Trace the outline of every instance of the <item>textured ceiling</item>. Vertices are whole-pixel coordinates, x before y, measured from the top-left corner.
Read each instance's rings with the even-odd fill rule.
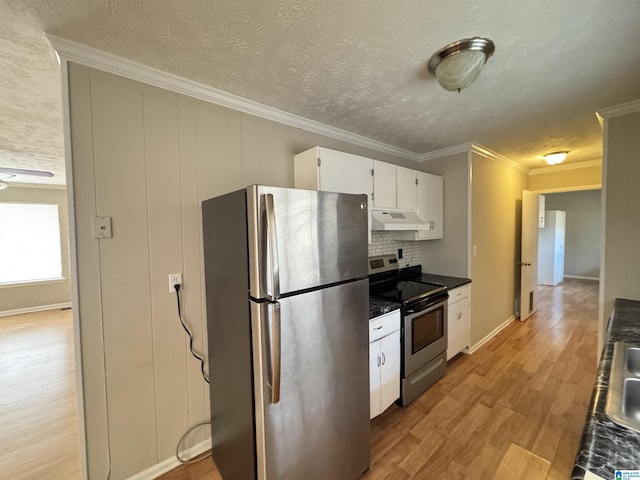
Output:
[[[63,175],[63,157],[59,68],[43,32],[50,33],[221,89],[289,112],[420,154],[469,142],[478,143],[531,168],[543,166],[542,154],[554,150],[571,150],[567,163],[601,158],[601,132],[594,111],[640,97],[640,0],[491,1],[445,0],[382,0],[264,1],[187,0],[173,1],[112,0],[34,0],[0,2],[0,95],[4,104],[0,119],[0,166],[38,166]],[[459,94],[443,90],[425,68],[430,55],[449,42],[475,35],[490,37],[496,43],[496,52],[475,84]]]

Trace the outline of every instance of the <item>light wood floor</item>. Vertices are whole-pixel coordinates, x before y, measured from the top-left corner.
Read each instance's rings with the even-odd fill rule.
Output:
[[[516,321],[471,356],[462,355],[452,360],[447,375],[407,408],[393,406],[372,422],[371,467],[362,480],[444,479],[457,478],[473,479],[564,480],[570,475],[595,377],[596,361],[598,282],[568,279],[556,287],[540,287],[538,293],[538,313],[524,322]],[[221,477],[208,457],[199,463],[181,467],[159,478],[163,480],[217,480]]]
[[[15,480],[49,479],[72,480],[80,478],[79,469],[78,414],[76,387],[72,315],[70,310],[54,310],[0,318],[0,478]]]

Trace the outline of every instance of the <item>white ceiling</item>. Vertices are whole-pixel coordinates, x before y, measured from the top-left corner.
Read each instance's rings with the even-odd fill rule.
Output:
[[[292,113],[419,154],[474,141],[530,168],[545,166],[540,155],[553,150],[571,150],[567,163],[600,159],[602,134],[594,111],[640,97],[640,0],[550,0],[528,1],[411,0],[235,1],[213,0],[148,1],[136,0],[25,0],[0,3],[0,166],[47,169],[57,175],[48,182],[63,183],[64,177],[60,76],[55,56],[43,32],[49,33],[160,69]],[[450,42],[474,35],[489,37],[496,43],[496,51],[478,80],[461,94],[444,91],[425,69],[431,55]],[[17,177],[16,181],[37,182],[37,177]]]

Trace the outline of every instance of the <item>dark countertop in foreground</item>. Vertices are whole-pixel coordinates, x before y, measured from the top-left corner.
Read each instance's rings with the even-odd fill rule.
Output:
[[[396,302],[378,297],[370,296],[369,299],[370,312],[369,319],[382,315],[389,312],[398,309],[402,306],[397,302]]]
[[[604,348],[598,369],[596,381],[572,475],[572,480],[582,480],[588,471],[606,479],[613,479],[615,470],[635,470],[640,468],[640,433],[616,424],[607,418],[604,412],[609,383],[610,369],[612,361],[614,343],[620,341],[640,344],[640,301],[616,299],[612,316],[607,331]]]

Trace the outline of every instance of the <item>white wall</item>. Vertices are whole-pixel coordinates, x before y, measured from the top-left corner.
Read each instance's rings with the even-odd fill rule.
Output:
[[[62,263],[62,274],[63,280],[43,283],[25,284],[13,286],[0,286],[0,315],[19,313],[35,309],[45,308],[48,306],[69,305],[71,300],[71,283],[69,271],[69,230],[67,200],[67,189],[37,188],[25,188],[14,184],[8,188],[0,191],[0,202],[15,203],[30,203],[58,205],[58,212],[60,224],[60,232]]]
[[[209,418],[208,391],[200,375],[199,364],[187,352],[187,340],[176,316],[175,295],[168,293],[168,273],[183,272],[185,319],[194,332],[196,350],[206,351],[206,329],[203,286],[200,201],[254,183],[293,186],[293,156],[317,145],[407,166],[408,161],[242,113],[73,63],[69,65],[69,93],[79,292],[79,310],[82,353],[89,478],[107,478],[116,480],[128,477],[173,457],[177,442],[190,426]],[[101,240],[90,239],[90,220],[95,214],[113,217],[113,238]],[[205,438],[198,434],[193,443]]]
[[[545,194],[545,210],[558,210],[566,212],[565,240],[565,276],[569,276],[583,278],[598,279],[600,275],[601,215],[601,190],[585,190],[581,191]]]

